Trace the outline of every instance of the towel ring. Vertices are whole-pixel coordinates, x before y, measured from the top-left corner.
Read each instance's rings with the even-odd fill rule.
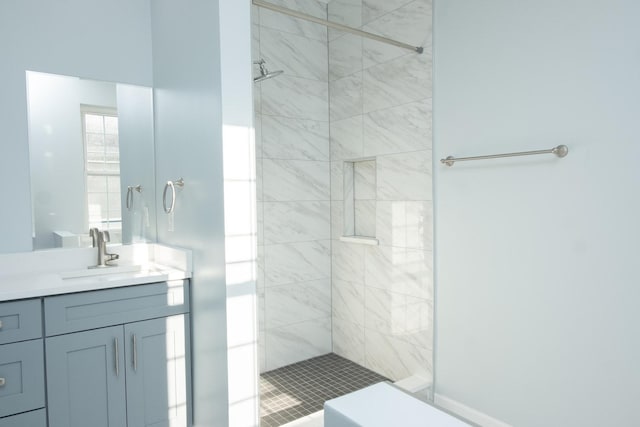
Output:
[[[127,189],[126,202],[126,206],[127,210],[131,211],[133,207],[134,201],[134,195],[133,190],[135,190],[139,193],[143,192],[142,191],[142,187],[141,185],[137,185],[135,186],[128,186]]]
[[[176,181],[167,181],[164,188],[163,195],[163,208],[165,213],[169,214],[173,212],[175,207],[176,196],[176,192],[175,187],[184,187],[184,181],[182,177]],[[171,203],[169,207],[167,207],[167,191],[171,188]]]

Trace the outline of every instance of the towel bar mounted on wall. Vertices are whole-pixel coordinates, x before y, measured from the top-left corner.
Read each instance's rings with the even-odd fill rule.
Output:
[[[167,181],[164,188],[163,195],[163,206],[165,213],[169,214],[173,212],[175,207],[176,196],[176,192],[175,188],[176,186],[181,188],[184,187],[184,182],[183,178],[179,178],[178,180],[174,181]],[[171,203],[167,208],[167,191],[171,188]]]
[[[510,157],[526,156],[530,155],[547,154],[555,154],[557,157],[562,158],[566,156],[569,150],[566,145],[559,145],[551,149],[520,152],[509,153],[490,155],[467,157],[462,157],[458,158],[451,156],[440,160],[441,163],[451,167],[455,164],[455,162],[461,161],[480,160]]]
[[[141,185],[138,185],[134,186],[128,186],[127,189],[126,202],[126,206],[127,210],[131,211],[133,209],[134,199],[134,194],[133,192],[134,190],[141,194],[142,190],[142,186]]]

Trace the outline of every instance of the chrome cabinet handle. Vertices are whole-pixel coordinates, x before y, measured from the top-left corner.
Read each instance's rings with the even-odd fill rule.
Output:
[[[142,190],[142,186],[141,185],[138,185],[134,186],[128,186],[127,189],[126,202],[126,206],[127,210],[131,211],[133,207],[134,201],[134,194],[133,192],[134,190],[141,194]]]
[[[0,387],[1,387],[5,386],[6,383],[6,379],[4,378],[0,378]]]
[[[2,329],[3,325],[3,323],[1,319],[0,321],[0,329]]]
[[[118,339],[116,338],[114,338],[114,355],[115,355],[114,359],[115,363],[115,367],[116,377],[120,376],[119,375],[119,358]]]
[[[165,213],[169,214],[173,212],[175,207],[176,193],[175,187],[184,187],[184,181],[182,177],[176,181],[167,181],[164,188],[163,193],[163,208]],[[167,193],[170,188],[171,190],[171,204],[167,207]]]
[[[132,339],[133,347],[133,351],[132,360],[134,372],[138,371],[137,370],[137,339],[136,334],[133,334]]]

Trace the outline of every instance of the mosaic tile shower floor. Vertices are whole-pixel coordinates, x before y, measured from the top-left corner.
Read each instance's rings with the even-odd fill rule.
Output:
[[[389,381],[388,379],[355,363],[331,353],[280,368],[262,374],[260,380],[261,410],[261,427],[277,427],[306,416],[323,409],[323,405],[325,401],[344,395],[382,381]]]

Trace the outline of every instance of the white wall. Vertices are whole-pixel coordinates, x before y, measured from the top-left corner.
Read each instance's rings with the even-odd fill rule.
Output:
[[[221,72],[221,89],[224,166],[225,253],[227,294],[227,330],[229,402],[229,427],[247,427],[259,425],[259,374],[257,360],[258,337],[257,304],[257,241],[255,131],[253,117],[251,46],[251,3],[234,0],[221,0],[220,4]]]
[[[154,0],[151,5],[153,45],[154,102],[156,157],[156,184],[159,192],[168,180],[184,179],[184,188],[178,189],[173,219],[162,211],[162,198],[158,197],[158,242],[188,248],[193,251],[192,308],[194,415],[194,426],[228,426],[225,260],[224,233],[220,50],[218,1],[192,0],[186,5],[170,0]]]
[[[640,28],[637,24],[640,3],[630,0],[609,1],[543,0],[537,2],[438,0],[435,6],[434,158],[550,148],[558,144],[568,144],[570,151],[565,160],[547,156],[456,164],[452,169],[435,164],[436,182],[437,329],[436,392],[517,426],[640,426],[637,405],[640,380],[638,326],[640,322],[640,274],[636,268],[640,230],[638,118],[640,114]]]
[[[118,0],[106,2],[95,0],[66,0],[62,2],[52,2],[37,0],[7,0],[0,2],[0,60],[0,120],[2,156],[0,156],[0,181],[11,184],[9,193],[4,193],[11,199],[11,209],[0,209],[0,253],[30,251],[32,247],[31,205],[27,124],[27,107],[25,71],[29,70],[76,76],[98,80],[114,81],[151,86],[152,81],[151,62],[151,37],[148,0]]]
[[[122,226],[123,243],[150,242],[156,242],[156,199],[159,189],[155,185],[155,156],[153,118],[153,93],[151,88],[140,86],[116,84],[119,134],[120,166]],[[142,192],[133,191],[133,201],[131,209],[126,208],[127,186],[142,186]]]

